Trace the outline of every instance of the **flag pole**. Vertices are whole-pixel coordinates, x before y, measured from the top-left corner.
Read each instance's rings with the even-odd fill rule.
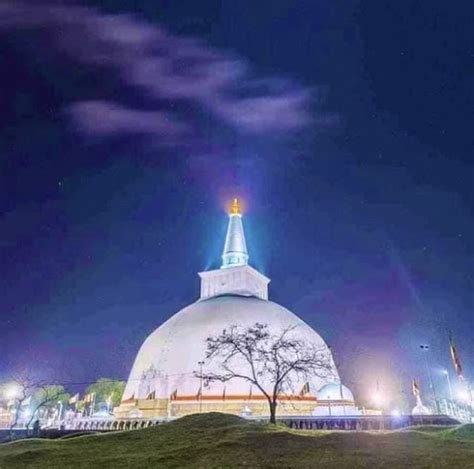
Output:
[[[167,419],[169,422],[171,415],[171,398],[169,382],[169,377],[170,376],[166,375],[166,395],[168,396],[167,411]]]
[[[200,367],[200,383],[199,402],[199,413],[202,413],[202,395],[203,375],[202,377],[203,367],[204,361],[199,361],[198,363]]]
[[[454,367],[459,381],[465,384],[469,393],[469,415],[470,423],[474,422],[473,421],[473,402],[472,387],[471,383],[466,380],[463,374],[462,366],[453,340],[451,331],[449,331],[448,336],[449,340],[451,357],[453,362]]]
[[[439,403],[437,397],[437,395],[431,371],[428,361],[427,354],[426,352],[430,349],[428,345],[420,344],[420,349],[425,353],[423,353],[425,361],[425,363],[428,374],[433,397],[435,402],[436,410],[436,411],[439,416],[440,412]]]
[[[472,424],[474,419],[473,418],[473,397],[472,386],[470,382],[469,385],[470,403],[470,423]]]

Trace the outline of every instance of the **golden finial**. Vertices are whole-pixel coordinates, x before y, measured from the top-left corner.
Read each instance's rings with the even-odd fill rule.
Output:
[[[232,202],[230,210],[230,214],[236,214],[240,215],[241,213],[241,206],[239,201],[238,198],[234,198]]]

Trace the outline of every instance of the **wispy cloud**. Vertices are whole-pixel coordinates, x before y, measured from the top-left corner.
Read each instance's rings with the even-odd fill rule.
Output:
[[[135,133],[146,135],[162,135],[167,137],[167,140],[184,135],[188,132],[185,124],[180,122],[176,122],[168,113],[159,111],[148,111],[136,110],[123,107],[115,103],[104,101],[85,101],[75,104],[72,108],[72,118],[78,129],[87,134],[96,136],[107,135]]]
[[[169,142],[192,128],[189,118],[173,110],[171,104],[181,102],[202,109],[237,132],[260,135],[276,131],[289,132],[303,128],[310,123],[311,91],[289,81],[255,76],[245,62],[229,53],[219,51],[196,39],[176,36],[157,26],[130,15],[106,15],[95,9],[71,5],[5,2],[0,0],[0,31],[35,30],[46,32],[51,39],[52,47],[79,63],[112,68],[118,71],[124,84],[138,88],[148,99],[149,106],[147,110],[133,109],[122,103],[101,100],[75,103],[70,105],[69,113],[77,129],[88,134],[112,135],[125,132],[130,132],[157,136]],[[324,119],[317,120],[324,124]]]

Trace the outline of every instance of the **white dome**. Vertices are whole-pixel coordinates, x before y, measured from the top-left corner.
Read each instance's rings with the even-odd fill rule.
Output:
[[[340,400],[355,401],[352,392],[345,386],[338,383],[330,383],[325,385],[318,391],[317,396],[319,400],[333,400],[335,401]],[[342,390],[342,396],[340,395]]]
[[[143,344],[136,358],[125,390],[123,399],[137,398],[144,399],[153,391],[156,398],[167,398],[176,391],[179,396],[197,396],[201,382],[193,373],[199,370],[198,362],[205,359],[207,337],[221,334],[224,329],[228,329],[232,325],[247,327],[256,323],[267,324],[271,332],[279,332],[290,326],[294,326],[296,335],[309,346],[324,347],[331,358],[333,375],[330,380],[338,380],[338,375],[329,350],[321,337],[308,325],[288,310],[273,302],[253,297],[233,295],[224,295],[198,301],[183,309],[168,320],[151,334]],[[222,395],[225,386],[226,396],[235,395],[249,395],[250,384],[243,380],[234,379],[226,383],[212,383],[203,389],[203,395]],[[325,385],[327,381],[315,376],[309,381],[311,393]],[[295,392],[299,392],[304,383],[295,383]],[[252,395],[260,394],[257,389],[253,388]]]

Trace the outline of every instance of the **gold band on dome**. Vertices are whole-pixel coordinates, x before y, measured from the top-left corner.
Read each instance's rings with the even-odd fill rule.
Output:
[[[233,400],[240,401],[262,401],[267,402],[267,398],[263,395],[257,395],[249,396],[248,394],[236,395],[221,395],[202,395],[200,398],[196,395],[189,395],[177,396],[173,401],[208,401],[214,401],[218,400],[225,401],[229,401]],[[317,398],[314,396],[284,395],[277,398],[281,401],[303,401],[316,402]]]
[[[198,402],[201,401],[244,401],[248,402],[259,401],[267,402],[267,398],[263,395],[254,395],[250,396],[249,394],[227,395],[220,394],[208,395],[203,395],[199,396],[195,394],[191,395],[178,395],[170,400],[171,402],[194,401]],[[279,401],[297,401],[316,402],[318,401],[317,397],[309,395],[305,396],[295,395],[278,396]],[[141,398],[143,399],[130,398],[121,402],[122,404],[133,403],[140,401],[148,401],[154,399],[149,399]],[[335,405],[332,400],[330,405]],[[325,403],[329,401],[321,401]],[[154,400],[160,400],[159,398]],[[351,400],[346,402],[352,402]]]

